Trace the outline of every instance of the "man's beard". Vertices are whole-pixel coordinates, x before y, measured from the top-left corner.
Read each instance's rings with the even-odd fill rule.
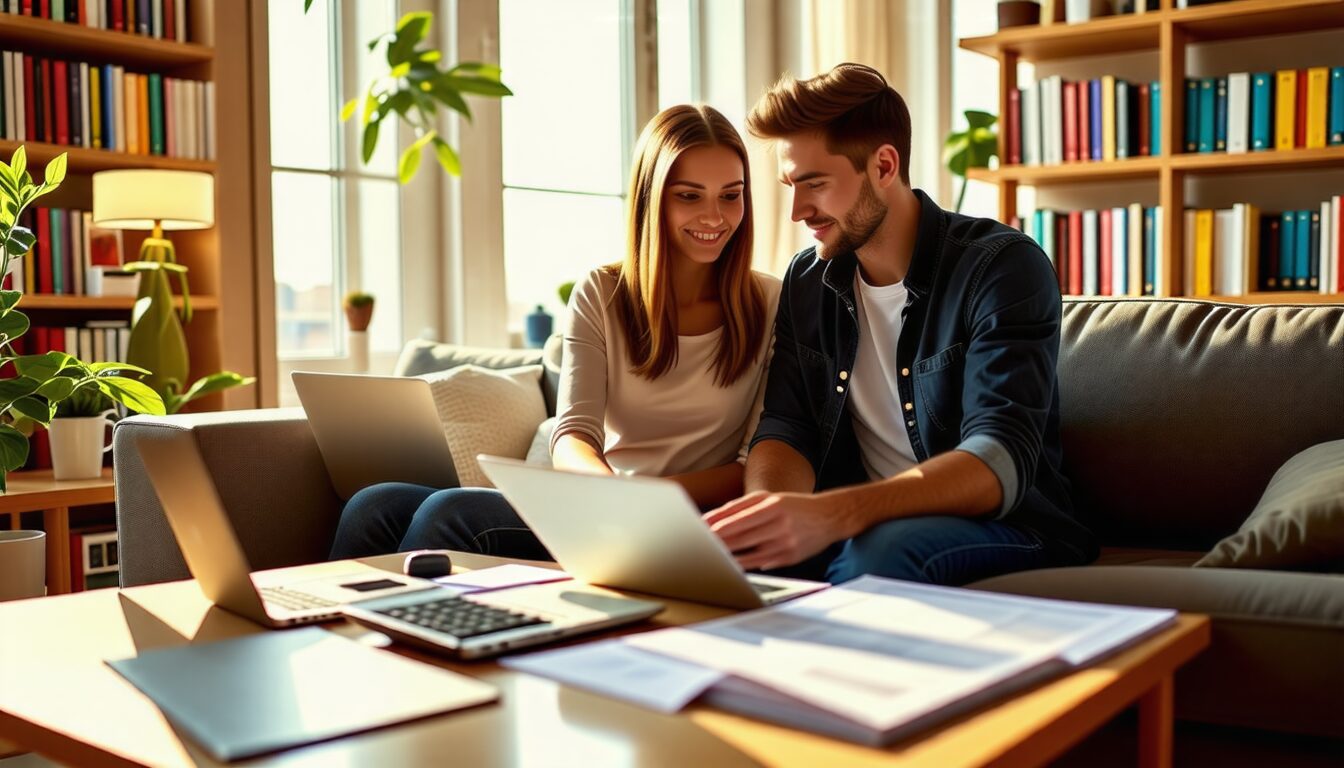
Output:
[[[888,208],[876,194],[870,180],[865,175],[858,200],[835,225],[838,237],[833,246],[820,241],[817,246],[817,255],[827,260],[848,252],[853,252],[867,243],[884,221]]]

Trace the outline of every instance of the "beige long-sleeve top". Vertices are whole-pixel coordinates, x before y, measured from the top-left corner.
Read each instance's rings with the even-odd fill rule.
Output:
[[[678,360],[675,367],[654,381],[632,374],[625,336],[612,301],[618,278],[598,268],[576,286],[570,299],[570,322],[563,341],[563,361],[558,394],[557,421],[551,440],[552,451],[559,437],[570,432],[586,435],[603,448],[607,462],[616,473],[665,476],[707,469],[742,459],[760,416],[772,337],[768,333],[752,368],[727,388],[716,386],[712,367],[722,328],[697,336],[679,336]],[[766,300],[766,329],[772,329],[781,286],[777,277],[754,272]]]

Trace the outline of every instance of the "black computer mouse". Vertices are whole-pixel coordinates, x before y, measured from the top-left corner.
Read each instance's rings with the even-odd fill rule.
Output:
[[[408,553],[403,564],[403,571],[406,575],[419,578],[431,579],[449,575],[452,571],[451,557],[444,551],[426,550]]]

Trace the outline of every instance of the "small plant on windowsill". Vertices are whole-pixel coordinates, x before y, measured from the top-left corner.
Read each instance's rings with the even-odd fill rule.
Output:
[[[162,398],[143,382],[120,375],[126,373],[149,375],[149,371],[126,363],[108,362],[86,363],[64,352],[54,351],[31,355],[17,355],[12,344],[31,328],[27,316],[16,309],[23,295],[20,291],[0,290],[0,366],[6,371],[0,378],[0,493],[5,489],[6,476],[26,463],[29,451],[28,436],[37,425],[47,427],[61,412],[62,404],[74,397],[80,404],[87,398],[107,398],[137,412],[161,415],[166,411]],[[11,261],[27,254],[37,242],[33,232],[17,223],[24,210],[36,199],[56,189],[65,178],[67,157],[63,153],[46,165],[43,184],[37,185],[28,172],[25,148],[18,147],[8,165],[0,160],[0,276],[8,273]]]
[[[343,307],[350,331],[362,332],[367,331],[370,324],[375,304],[375,297],[371,294],[357,291],[348,293],[344,298]]]

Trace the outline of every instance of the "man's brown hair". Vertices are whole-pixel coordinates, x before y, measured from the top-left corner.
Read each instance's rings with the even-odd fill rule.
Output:
[[[862,64],[843,63],[820,75],[806,80],[784,77],[759,99],[747,119],[748,130],[757,138],[774,139],[802,133],[819,133],[824,136],[829,152],[848,157],[856,171],[862,172],[871,154],[883,144],[891,144],[900,156],[900,179],[908,187],[911,138],[911,119],[905,101],[877,70]]]

